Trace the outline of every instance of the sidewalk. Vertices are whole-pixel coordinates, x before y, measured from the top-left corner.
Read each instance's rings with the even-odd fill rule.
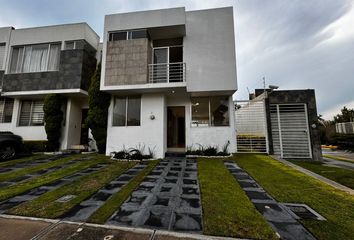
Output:
[[[84,223],[77,223],[59,220],[43,219],[5,215],[0,215],[0,240],[81,240],[160,240],[205,240],[209,239],[220,240],[230,240],[235,238],[228,238],[207,236],[196,234],[192,234],[172,232],[148,229],[121,227],[105,225],[100,225]]]

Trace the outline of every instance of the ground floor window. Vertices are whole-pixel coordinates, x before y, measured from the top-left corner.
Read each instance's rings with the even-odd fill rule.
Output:
[[[113,126],[140,126],[140,121],[141,115],[140,117],[141,107],[141,97],[139,96],[129,96],[125,97],[115,97],[114,101],[113,116]]]
[[[12,116],[13,110],[14,100],[9,98],[0,98],[0,122],[3,123],[10,123],[12,120]]]
[[[44,125],[44,113],[43,108],[44,102],[41,100],[23,100],[21,103],[21,107],[19,121],[19,126],[40,126]]]
[[[197,127],[200,126],[229,126],[229,96],[212,96],[210,97],[194,97],[191,99],[192,125]]]

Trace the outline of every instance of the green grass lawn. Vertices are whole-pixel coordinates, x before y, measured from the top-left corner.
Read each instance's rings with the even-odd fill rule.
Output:
[[[63,177],[74,173],[81,170],[103,162],[108,161],[109,158],[105,156],[97,156],[96,158],[88,160],[80,161],[79,162],[62,169],[43,175],[39,177],[23,181],[14,185],[6,187],[0,189],[0,201],[13,197],[40,186],[57,180]]]
[[[301,220],[305,227],[311,231],[318,239],[354,239],[354,196],[336,189],[312,177],[306,175],[269,157],[264,155],[248,154],[239,154],[234,157],[235,161],[245,170],[269,193],[279,202],[304,203],[308,205],[314,209],[327,219],[327,221],[305,220]]]
[[[354,170],[345,169],[337,167],[325,166],[323,163],[319,162],[300,161],[296,160],[293,160],[289,162],[291,162],[309,170],[325,177],[341,184],[350,188],[354,189]]]
[[[30,162],[44,157],[46,155],[42,154],[35,154],[37,155],[33,155],[26,157],[22,157],[18,159],[3,161],[4,162],[0,162],[0,168],[7,167],[20,163]],[[50,157],[49,155],[48,158]]]
[[[81,155],[73,155],[68,157],[57,159],[59,160],[54,160],[50,162],[45,163],[34,166],[31,166],[5,173],[0,173],[0,182],[5,181],[6,181],[25,175],[44,169],[51,168],[49,167],[59,166],[67,162],[72,160],[76,160],[80,159]]]
[[[92,214],[88,220],[88,222],[94,223],[98,223],[102,224],[106,222],[111,215],[119,208],[130,195],[140,184],[143,180],[155,167],[159,162],[158,160],[154,161],[149,161],[148,166],[137,175],[127,184],[120,189],[120,191],[115,194],[104,203],[97,211]]]
[[[343,161],[351,163],[354,163],[354,160],[349,159],[344,157],[335,156],[326,154],[323,154],[323,158],[324,157],[336,160]]]
[[[55,190],[47,192],[34,200],[22,204],[8,211],[7,213],[26,216],[48,218],[57,218],[62,216],[74,207],[91,196],[104,186],[116,178],[124,172],[136,164],[132,162],[113,162],[103,169],[80,178]],[[54,202],[59,198],[68,194],[77,196],[70,201],[66,202]]]
[[[226,168],[221,160],[217,159],[198,159],[198,177],[200,185],[203,214],[203,234],[212,235],[258,239],[277,239],[275,233],[250,201],[236,180]]]

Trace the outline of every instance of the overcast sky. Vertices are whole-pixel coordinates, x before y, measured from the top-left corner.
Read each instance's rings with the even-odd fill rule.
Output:
[[[244,99],[248,97],[247,86],[250,90],[263,87],[262,79],[264,75],[267,84],[278,85],[282,89],[303,89],[314,88],[316,92],[318,112],[328,119],[338,112],[343,105],[354,108],[354,0],[237,0],[231,1],[189,0],[64,0],[0,0],[1,11],[0,18],[0,26],[13,26],[17,28],[77,22],[87,22],[102,37],[104,15],[121,12],[185,6],[187,10],[194,10],[219,7],[234,6],[238,84],[239,88],[234,97],[238,99]]]

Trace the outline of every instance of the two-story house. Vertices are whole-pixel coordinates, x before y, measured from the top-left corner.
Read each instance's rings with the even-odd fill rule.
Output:
[[[163,157],[166,152],[185,151],[188,146],[197,148],[199,144],[205,146],[216,146],[220,148],[229,142],[229,149],[232,153],[236,148],[234,113],[232,97],[237,88],[233,7],[193,11],[187,11],[183,8],[177,8],[109,15],[105,16],[102,59],[101,90],[112,94],[107,131],[107,146],[106,153],[143,145],[155,150],[156,157]]]
[[[0,28],[0,78],[2,85],[0,103],[0,131],[9,131],[22,136],[24,140],[46,140],[47,138],[44,126],[43,100],[46,95],[52,93],[61,94],[67,100],[63,107],[64,119],[62,128],[61,149],[67,149],[74,145],[87,143],[88,129],[82,129],[82,122],[87,113],[88,103],[88,90],[90,78],[96,67],[96,54],[99,43],[99,36],[85,23],[60,25],[21,29],[15,29],[11,27]]]

